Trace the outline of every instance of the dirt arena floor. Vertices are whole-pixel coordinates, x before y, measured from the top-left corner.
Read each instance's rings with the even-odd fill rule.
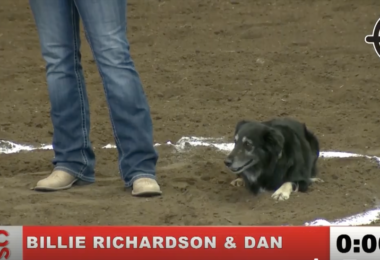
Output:
[[[128,5],[129,29],[132,56],[141,75],[150,104],[154,121],[156,142],[176,141],[183,136],[224,137],[231,142],[234,125],[240,118],[263,120],[278,116],[289,116],[304,121],[319,137],[323,149],[380,155],[380,96],[379,85],[380,59],[364,40],[365,35],[371,34],[380,9],[380,2],[373,0],[302,1],[298,0],[193,0],[186,1],[165,0],[130,0]],[[197,148],[185,153],[178,153],[173,148],[161,146],[157,174],[164,193],[160,198],[140,199],[131,197],[129,191],[125,191],[118,174],[116,150],[97,149],[97,180],[95,184],[55,193],[37,193],[28,189],[51,170],[52,151],[0,155],[0,224],[87,225],[273,225],[289,224],[298,225],[316,218],[336,219],[364,211],[380,204],[380,169],[374,161],[363,159],[320,159],[320,175],[327,183],[314,185],[307,194],[293,194],[289,201],[276,203],[267,192],[254,198],[248,191],[228,185],[233,178],[223,165],[224,154],[209,148]],[[0,139],[29,144],[51,143],[52,128],[49,116],[49,105],[44,72],[44,64],[40,55],[37,35],[27,1],[19,0],[2,0],[0,7]],[[92,113],[92,143],[97,147],[113,142],[107,108],[100,79],[88,46],[84,40],[83,47],[83,58]]]

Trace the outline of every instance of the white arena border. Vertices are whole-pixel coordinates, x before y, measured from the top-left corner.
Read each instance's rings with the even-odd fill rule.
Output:
[[[317,219],[313,221],[304,223],[307,226],[357,226],[370,224],[375,221],[380,220],[380,207],[368,211],[344,218],[335,220],[330,222],[324,219]],[[165,145],[173,146],[178,152],[185,152],[189,147],[196,146],[207,146],[215,148],[225,153],[227,153],[232,150],[234,144],[224,142],[222,138],[213,138],[195,137],[182,137],[176,144],[172,144],[169,140]],[[53,145],[42,145],[38,147],[18,144],[8,141],[0,140],[0,154],[11,154],[23,151],[44,150],[51,150]],[[380,157],[357,154],[353,153],[329,151],[322,152],[320,154],[320,158],[344,158],[359,157],[371,159],[375,159],[380,164]],[[116,148],[116,146],[114,145],[109,144],[100,148],[109,149]],[[161,144],[156,143],[155,146],[160,146]]]

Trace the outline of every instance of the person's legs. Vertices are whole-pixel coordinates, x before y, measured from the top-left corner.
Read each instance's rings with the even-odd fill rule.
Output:
[[[68,188],[78,179],[89,183],[94,182],[94,172],[95,158],[89,138],[90,127],[89,108],[84,79],[81,65],[79,23],[79,15],[73,0],[61,0],[57,1],[47,0],[29,0],[39,36],[42,55],[46,63],[47,81],[51,106],[51,117],[54,129],[53,140],[53,147],[55,154],[53,161],[55,167],[52,175],[38,183],[35,189],[46,190],[56,190]]]
[[[146,99],[139,76],[130,55],[128,42],[126,36],[126,0],[74,0],[83,23],[88,41],[90,45],[102,79],[106,96],[110,111],[110,116],[119,155],[119,170],[126,187],[133,186],[133,195],[158,194],[162,193],[155,179],[155,171],[158,155],[153,146],[153,132],[149,106]]]

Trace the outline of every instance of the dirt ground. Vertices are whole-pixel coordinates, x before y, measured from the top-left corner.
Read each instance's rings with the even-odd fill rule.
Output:
[[[289,116],[304,121],[319,137],[323,150],[335,150],[380,155],[379,81],[380,59],[364,40],[365,35],[370,34],[377,19],[380,2],[373,0],[312,1],[308,0],[191,0],[187,1],[165,0],[130,0],[128,6],[130,43],[132,55],[143,81],[150,104],[154,121],[156,142],[176,141],[183,136],[225,137],[229,141],[236,122],[242,118],[263,120],[278,116]],[[164,192],[161,198],[137,199],[126,192],[118,175],[116,150],[97,149],[97,180],[95,184],[55,193],[37,193],[28,189],[51,169],[52,151],[0,155],[0,224],[83,225],[273,225],[290,224],[299,225],[316,218],[337,219],[377,206],[380,199],[380,172],[375,162],[363,159],[320,159],[320,175],[327,183],[314,185],[307,194],[294,194],[289,201],[275,203],[268,192],[254,197],[246,191],[229,185],[233,177],[223,166],[224,154],[208,148],[196,148],[187,153],[178,153],[170,147],[158,147],[160,158],[157,170],[158,180]],[[49,116],[49,105],[44,72],[44,64],[40,55],[37,35],[27,1],[19,0],[2,0],[0,7],[0,139],[21,143],[36,144],[51,142],[52,128]],[[83,58],[92,113],[92,143],[97,147],[113,142],[109,119],[101,82],[87,44],[83,42]]]

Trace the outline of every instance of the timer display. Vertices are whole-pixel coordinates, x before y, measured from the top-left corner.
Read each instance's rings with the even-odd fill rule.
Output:
[[[374,235],[370,234],[365,235],[362,239],[351,239],[350,235],[345,234],[339,235],[336,241],[336,246],[339,252],[343,253],[347,253],[351,251],[352,248],[355,254],[356,253],[360,253],[361,249],[366,253],[373,253],[378,249],[378,245],[380,250],[380,239],[376,238]],[[353,244],[354,246],[351,245]]]
[[[380,227],[331,227],[330,232],[330,259],[333,260],[380,260]]]

